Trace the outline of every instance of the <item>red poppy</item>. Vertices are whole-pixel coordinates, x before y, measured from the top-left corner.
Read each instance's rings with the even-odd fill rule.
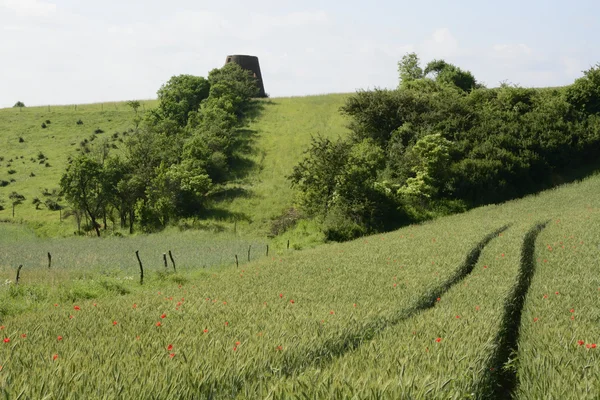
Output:
[[[536,317],[532,320],[535,322],[539,321],[538,320],[538,318]]]
[[[93,306],[96,307],[97,307],[97,303],[93,303]]]
[[[331,315],[334,315],[334,311],[332,309],[330,312]]]
[[[4,330],[5,328],[5,326],[0,326],[0,330]]]
[[[178,302],[177,305],[177,307],[180,307],[182,303],[180,302]]]
[[[237,351],[237,346],[234,346],[233,349],[233,351]]]
[[[281,346],[277,346],[276,350],[277,348],[277,351],[282,351],[283,349],[283,347]]]
[[[173,349],[173,345],[171,344],[170,343],[167,347],[167,350],[170,351]]]
[[[459,319],[461,317],[458,315],[456,315],[456,319]]]
[[[291,304],[294,304],[295,302],[292,298],[290,301]]]
[[[548,297],[547,294],[544,294],[543,297],[545,299],[549,298]]]
[[[356,303],[355,304],[354,302],[353,307],[356,307]]]
[[[571,311],[569,312],[574,313],[575,310],[573,308],[569,310]]]
[[[162,319],[166,318],[167,316],[167,315],[163,313],[160,317]]]
[[[69,315],[69,319],[73,319],[75,317],[73,315]]]
[[[53,356],[53,360],[57,360],[58,356],[58,354],[54,354]]]
[[[119,323],[117,321],[113,321],[113,326],[115,326]]]
[[[80,309],[80,307],[76,305],[74,306],[74,310],[79,311]]]
[[[161,322],[157,322],[156,325],[157,327],[161,327],[162,326]]]
[[[591,344],[587,344],[586,347],[586,348],[590,349],[591,348]]]
[[[489,267],[486,265],[485,264],[483,268],[486,269]]]
[[[240,341],[236,341],[235,344],[237,346],[241,344],[241,342]]]
[[[283,294],[281,292],[279,295],[280,298],[283,298]]]
[[[579,346],[581,346],[586,343],[582,340],[578,340],[578,342],[577,342]]]
[[[133,309],[137,308],[137,304],[135,303],[134,303],[132,308],[135,308]]]
[[[57,341],[60,341],[64,338],[62,336],[58,336],[57,339]]]
[[[10,342],[10,338],[4,338],[4,343],[9,343]]]
[[[559,292],[557,291],[556,290],[555,295],[559,295]]]
[[[479,308],[481,307],[477,306],[474,308],[478,311],[481,309]]]
[[[439,343],[440,342],[442,341],[442,338],[438,337],[438,339],[437,337],[435,341]]]
[[[591,346],[591,348],[596,348],[597,346],[594,342]]]
[[[441,299],[439,296],[436,300],[439,302]]]
[[[394,282],[393,287],[397,287],[397,284],[395,283]]]
[[[174,358],[175,354],[176,353],[170,353],[169,356],[170,358]]]
[[[54,304],[55,307],[58,307],[58,304]]]
[[[225,323],[225,326],[228,326],[229,324],[227,320]]]
[[[26,333],[22,334],[21,335],[22,338],[26,338],[28,336],[25,334]]]
[[[204,333],[208,333],[208,329],[204,329],[203,331]]]

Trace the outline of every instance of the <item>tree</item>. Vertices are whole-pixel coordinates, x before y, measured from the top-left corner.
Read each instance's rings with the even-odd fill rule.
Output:
[[[104,172],[101,164],[91,159],[84,155],[81,155],[73,161],[61,178],[60,184],[61,190],[67,200],[76,208],[82,211],[89,217],[98,237],[100,237],[100,225],[97,221],[101,216],[107,204],[109,196],[105,191],[106,186]]]
[[[250,71],[244,69],[237,64],[230,63],[219,69],[214,69],[209,72],[208,79],[210,86],[210,98],[219,98],[226,97],[233,107],[233,110],[238,117],[242,115],[250,100],[258,96],[260,91],[257,80]]]
[[[205,78],[191,75],[179,75],[173,77],[157,91],[159,103],[158,112],[160,117],[173,120],[181,127],[185,127],[187,125],[189,114],[198,110],[202,101],[209,96],[210,84]]]
[[[339,177],[346,163],[350,147],[349,143],[340,139],[335,142],[321,136],[312,137],[311,147],[305,153],[305,158],[293,168],[292,174],[288,177],[293,187],[298,187],[302,195],[302,204],[309,215],[326,215],[333,201],[335,192]]]
[[[400,86],[407,82],[412,81],[423,78],[424,76],[422,68],[420,66],[420,61],[416,53],[408,53],[402,57],[402,60],[398,64],[398,69],[400,81]]]
[[[15,211],[15,206],[21,204],[22,204],[26,197],[14,191],[9,195],[9,198],[12,204],[12,216],[14,219]]]
[[[435,76],[435,80],[439,82],[453,85],[466,92],[468,92],[478,87],[479,87],[473,75],[468,71],[464,71],[458,67],[448,63],[443,60],[434,60],[427,64],[424,73],[425,77],[432,72]]]
[[[19,101],[18,101],[14,104],[13,108],[19,108],[21,112],[23,110],[21,109],[25,107],[25,105],[23,102]]]
[[[139,109],[141,105],[140,101],[136,100],[131,100],[126,103],[129,107],[133,109],[136,115],[138,114],[138,109]]]

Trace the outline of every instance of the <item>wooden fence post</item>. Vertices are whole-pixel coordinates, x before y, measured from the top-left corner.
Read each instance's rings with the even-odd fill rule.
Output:
[[[140,283],[142,286],[143,282],[144,274],[142,262],[139,256],[139,252],[140,251],[136,250],[136,256],[139,264],[140,270]]]
[[[47,253],[48,259],[48,269],[52,268],[51,267],[52,257],[50,252]]]
[[[20,272],[23,266],[21,265],[19,265],[17,272],[16,278],[16,282],[17,286],[19,284],[20,276]]]
[[[173,265],[174,271],[175,272],[176,272],[176,268],[174,258],[173,258],[171,250],[169,250],[169,256]]]

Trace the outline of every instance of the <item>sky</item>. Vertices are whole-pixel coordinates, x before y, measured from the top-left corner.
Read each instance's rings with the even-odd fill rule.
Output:
[[[361,89],[394,88],[398,83],[397,63],[407,52],[417,52],[423,65],[434,59],[443,59],[473,73],[478,81],[492,88],[503,82],[525,86],[557,86],[569,84],[586,70],[600,62],[600,2],[593,0],[562,1],[550,0],[489,1],[485,0],[430,0],[426,2],[393,0],[293,0],[170,0],[0,0],[0,107],[10,107],[19,100],[28,105],[72,104],[156,98],[156,91],[172,76],[182,74],[206,76],[211,69],[221,67],[229,54],[248,54],[258,56],[266,92],[272,97],[349,92]]]

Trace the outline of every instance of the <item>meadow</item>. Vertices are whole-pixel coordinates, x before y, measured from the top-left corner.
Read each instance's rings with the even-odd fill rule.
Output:
[[[599,175],[582,181],[508,203],[477,208],[465,213],[341,244],[329,244],[302,251],[282,250],[236,267],[234,263],[201,269],[197,263],[176,272],[164,271],[160,254],[175,243],[151,242],[156,251],[143,286],[133,275],[137,265],[130,257],[122,269],[106,264],[85,275],[86,266],[78,263],[48,269],[44,262],[45,249],[36,238],[13,227],[9,235],[20,240],[0,243],[0,254],[36,253],[21,284],[5,283],[0,292],[4,303],[29,305],[0,312],[0,388],[5,396],[28,398],[334,398],[599,398],[600,390],[598,310],[595,306],[600,295],[597,267],[599,205],[595,195],[600,189]],[[2,268],[1,282],[12,280],[17,259]],[[114,239],[87,240],[88,252],[100,248]],[[85,253],[75,244],[67,246],[75,253]],[[175,254],[184,253],[185,240]],[[107,281],[103,267],[111,270]],[[90,296],[98,286],[105,288]]]
[[[36,207],[32,202],[35,197],[44,202],[58,186],[70,158],[89,148],[91,152],[101,144],[107,144],[112,152],[119,152],[134,127],[135,112],[125,102],[100,104],[0,109],[0,180],[9,184],[0,188],[0,200],[4,201],[4,210],[0,210],[0,220],[26,223],[41,237],[70,236],[78,229],[74,217],[61,220],[60,212],[48,210],[45,206]],[[295,194],[286,178],[310,144],[311,136],[322,135],[333,139],[347,135],[347,119],[338,112],[350,94],[332,94],[328,95],[260,100],[257,114],[248,118],[244,131],[247,143],[237,154],[243,161],[236,177],[213,195],[209,211],[201,224],[221,230],[235,231],[249,237],[265,237],[270,234],[273,221],[286,215],[294,206]],[[316,228],[305,222],[275,240],[282,246],[289,238],[298,247],[321,243],[323,238]],[[27,199],[15,208],[15,218],[8,197],[13,190],[23,195]],[[157,100],[141,101],[140,115],[156,106]],[[44,129],[40,126],[47,120],[51,121]],[[94,133],[98,128],[104,132]]]

